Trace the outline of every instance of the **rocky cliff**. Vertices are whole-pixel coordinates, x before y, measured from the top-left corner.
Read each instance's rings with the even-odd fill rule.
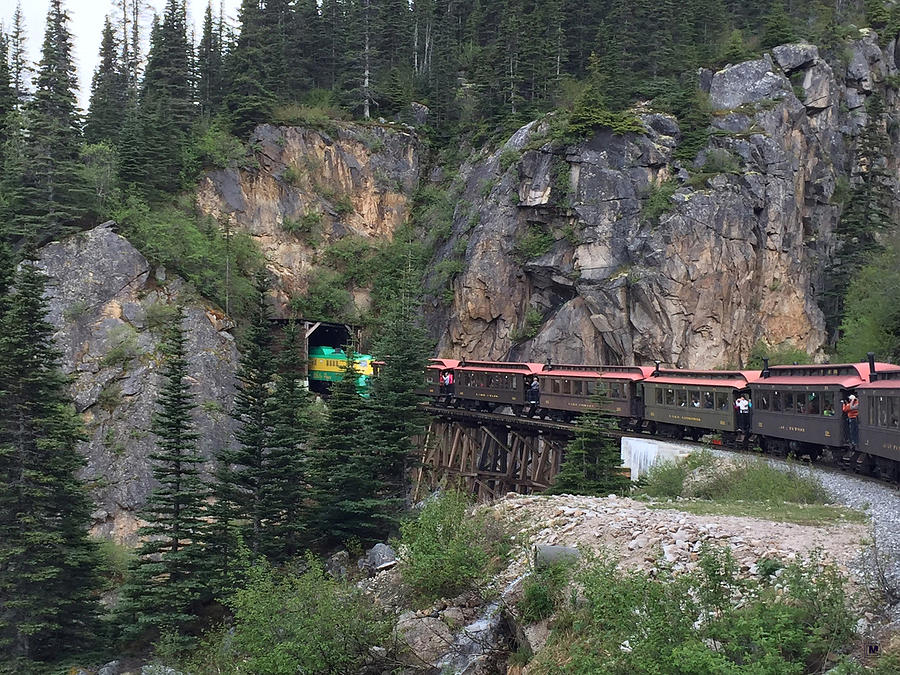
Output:
[[[221,445],[233,442],[233,422],[228,412],[232,407],[237,351],[222,316],[204,305],[184,281],[154,267],[108,223],[60,243],[53,243],[40,250],[40,265],[53,281],[48,291],[50,322],[57,327],[56,341],[63,354],[63,369],[71,375],[75,403],[91,438],[81,448],[88,462],[82,473],[98,506],[92,516],[96,533],[126,541],[132,540],[138,524],[137,513],[154,485],[148,457],[156,442],[148,430],[161,380],[160,327],[173,316],[175,304],[184,304],[192,392],[198,405],[194,414],[200,450],[208,460]]]
[[[819,301],[823,288],[823,272],[834,250],[834,230],[841,210],[835,192],[839,180],[848,181],[854,170],[855,137],[866,121],[865,100],[876,89],[884,94],[888,110],[897,116],[896,90],[889,86],[897,72],[894,42],[882,49],[871,31],[851,44],[843,60],[830,65],[811,44],[784,45],[759,59],[700,74],[714,112],[710,141],[693,162],[677,162],[672,155],[681,132],[674,117],[639,112],[645,134],[601,132],[580,143],[564,147],[548,138],[549,121],[527,123],[497,151],[464,164],[452,189],[458,195],[451,236],[435,258],[461,257],[460,272],[451,283],[452,301],[433,303],[432,328],[443,356],[566,362],[645,363],[657,359],[683,367],[740,366],[758,340],[774,346],[787,341],[814,354],[827,340]],[[893,143],[888,160],[896,172],[898,145]]]
[[[362,126],[349,124],[334,127],[331,131],[262,125],[255,130],[249,142],[259,166],[250,168],[232,168],[209,173],[199,185],[198,204],[201,211],[250,233],[261,247],[269,267],[280,281],[276,292],[277,306],[285,313],[290,299],[307,291],[310,279],[328,245],[344,237],[354,236],[372,244],[391,239],[395,230],[407,220],[410,197],[419,179],[421,149],[416,136],[405,128],[380,125]],[[357,304],[367,303],[366,293],[356,293]]]

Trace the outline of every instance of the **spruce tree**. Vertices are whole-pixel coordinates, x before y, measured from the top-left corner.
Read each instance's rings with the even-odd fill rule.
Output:
[[[377,376],[372,380],[370,401],[360,428],[362,441],[376,468],[377,500],[370,518],[380,520],[384,531],[395,525],[405,505],[409,472],[414,454],[413,437],[423,434],[428,418],[420,408],[422,379],[430,350],[427,332],[422,323],[421,288],[420,277],[411,255],[407,255],[406,265],[401,265],[397,290],[387,301],[388,307],[376,345],[376,352],[382,362]]]
[[[233,523],[242,523],[241,533],[246,544],[255,555],[261,553],[262,543],[267,536],[274,515],[266,512],[264,496],[266,473],[272,439],[273,413],[271,388],[274,376],[270,314],[266,296],[268,288],[264,275],[257,276],[255,301],[243,342],[237,376],[238,383],[233,415],[240,426],[236,434],[237,448],[223,448],[219,455],[216,482],[216,497],[223,516]]]
[[[615,426],[615,418],[603,409],[608,401],[599,386],[592,398],[593,407],[578,418],[575,434],[567,446],[561,468],[546,494],[579,494],[601,496],[612,494],[623,494],[628,488],[630,480],[619,472],[621,460],[619,439],[611,434]]]
[[[271,522],[269,530],[262,543],[263,551],[270,561],[279,562],[295,557],[306,547],[309,532],[309,487],[307,481],[310,445],[316,426],[312,396],[303,383],[304,363],[301,357],[302,333],[295,323],[290,323],[286,328],[276,366],[277,371],[272,399],[272,426],[269,455],[263,475],[263,494],[264,510],[269,516]]]
[[[310,522],[321,543],[331,544],[355,538],[364,541],[376,540],[383,533],[384,520],[379,511],[381,504],[377,489],[380,484],[376,459],[363,442],[361,422],[366,416],[367,403],[359,391],[359,374],[354,361],[355,350],[349,344],[346,349],[347,359],[342,372],[342,379],[332,386],[323,423],[311,453],[309,477],[311,495],[315,504]]]
[[[24,20],[21,8],[21,2],[18,2],[13,17],[13,24],[9,36],[9,58],[11,82],[18,104],[21,108],[26,99],[27,91],[26,80],[32,69],[27,56],[27,37],[25,33]]]
[[[762,34],[761,45],[765,48],[770,48],[782,44],[791,42],[795,40],[796,36],[792,26],[792,21],[785,9],[782,0],[773,0],[769,13],[765,16],[763,35]]]
[[[79,162],[80,130],[76,96],[77,86],[70,34],[68,30],[68,15],[62,6],[62,0],[51,0],[34,96],[26,107],[26,140],[24,170],[18,190],[21,207],[12,220],[15,233],[30,240],[43,241],[73,231],[82,225],[90,195]]]
[[[200,477],[202,459],[198,452],[191,410],[197,407],[190,389],[183,310],[179,308],[177,316],[168,330],[162,349],[165,358],[164,383],[159,394],[151,428],[157,439],[156,448],[149,457],[153,464],[153,474],[158,484],[148,499],[143,515],[148,524],[138,531],[142,542],[123,590],[117,614],[123,637],[127,639],[152,638],[164,631],[184,632],[194,622],[199,612],[211,599],[207,577],[208,563],[205,556],[207,488]]]
[[[205,10],[203,28],[200,42],[197,52],[198,78],[198,101],[200,106],[201,114],[208,117],[217,112],[221,104],[223,95],[223,50],[221,29],[221,20],[215,23],[210,2]]]
[[[107,16],[103,29],[99,63],[93,76],[91,88],[91,97],[84,130],[84,140],[89,143],[97,143],[103,141],[114,143],[118,140],[127,100],[126,79],[122,64],[119,59],[119,47],[111,24]]]
[[[59,368],[60,355],[53,344],[54,328],[46,321],[45,278],[29,254],[20,267],[11,288],[12,258],[7,248],[0,246],[0,338],[0,609],[0,669],[29,671],[29,663],[54,660],[90,646],[96,636],[99,589],[97,546],[87,538],[92,503],[75,473],[85,464],[77,448],[86,437],[66,389],[68,381]]]
[[[237,135],[243,136],[250,132],[257,124],[269,120],[275,101],[275,93],[266,87],[267,77],[263,70],[263,62],[265,58],[267,37],[264,30],[264,16],[257,0],[243,0],[239,11],[240,31],[236,44],[226,59],[226,72],[228,82],[224,105],[231,122],[232,128]]]
[[[8,116],[14,109],[16,105],[16,96],[12,84],[8,58],[9,46],[8,36],[0,30],[0,129],[4,124]]]

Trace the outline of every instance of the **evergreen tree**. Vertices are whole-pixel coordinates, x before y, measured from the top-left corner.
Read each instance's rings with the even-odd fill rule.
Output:
[[[27,83],[27,77],[32,70],[27,57],[27,38],[25,32],[23,15],[21,9],[21,2],[19,2],[14,13],[12,29],[9,35],[9,58],[11,81],[19,107],[23,105],[28,94]]]
[[[89,192],[79,164],[80,131],[76,97],[77,86],[67,14],[62,7],[62,0],[51,0],[34,96],[26,108],[26,140],[24,170],[18,187],[20,208],[13,218],[14,234],[37,241],[53,238],[78,228],[86,214]]]
[[[388,299],[388,312],[375,348],[383,363],[371,386],[371,396],[362,425],[362,441],[376,468],[378,502],[373,504],[372,519],[380,519],[383,530],[395,525],[405,505],[409,471],[414,453],[413,437],[423,434],[428,418],[420,408],[422,379],[430,351],[427,334],[422,322],[421,291],[420,277],[409,253],[405,266],[401,267],[397,292]]]
[[[761,44],[765,48],[770,48],[782,44],[794,41],[796,37],[792,24],[792,20],[785,10],[782,0],[773,0],[769,13],[765,16],[764,27]]]
[[[144,183],[149,187],[164,192],[174,192],[180,187],[183,149],[188,139],[188,133],[194,120],[194,94],[192,72],[192,49],[187,37],[186,10],[182,0],[167,0],[162,22],[153,24],[149,56],[141,91],[139,118],[141,122],[140,134],[136,140],[141,145],[145,179]]]
[[[379,512],[381,502],[378,493],[377,461],[362,441],[360,421],[365,418],[367,404],[360,394],[358,383],[359,373],[354,362],[354,349],[349,344],[346,350],[347,360],[342,372],[342,379],[332,385],[325,418],[311,454],[309,476],[310,490],[315,506],[310,521],[319,539],[327,543],[341,542],[355,537],[363,541],[376,539],[383,534],[384,521]]]
[[[91,88],[91,97],[84,130],[84,140],[89,143],[104,141],[115,143],[118,138],[127,101],[126,79],[123,67],[119,60],[119,49],[111,23],[107,16],[104,26],[100,51],[100,61],[93,76]]]
[[[294,322],[286,327],[277,362],[277,372],[272,400],[272,415],[273,419],[269,455],[263,478],[263,508],[271,520],[270,530],[263,542],[263,551],[271,562],[279,562],[295,557],[305,548],[309,527],[308,488],[307,479],[309,450],[316,423],[312,407],[312,397],[303,383],[304,364],[301,358],[302,334]]]
[[[158,636],[161,631],[183,631],[193,623],[202,607],[211,600],[207,578],[208,563],[205,558],[206,502],[208,491],[200,476],[202,460],[196,446],[197,435],[193,430],[192,410],[196,407],[190,389],[183,310],[179,308],[176,318],[168,329],[162,350],[166,360],[163,372],[164,382],[159,394],[151,429],[157,438],[156,450],[150,455],[158,487],[149,496],[143,516],[149,523],[138,532],[142,542],[123,590],[117,613],[123,636],[129,639]]]
[[[15,91],[12,86],[8,57],[9,49],[9,43],[8,36],[0,30],[0,129],[4,125],[8,116],[14,109],[16,105],[16,98]]]
[[[274,377],[270,315],[266,297],[268,288],[264,275],[257,276],[256,297],[243,342],[237,375],[238,389],[235,399],[234,416],[240,426],[236,435],[238,448],[223,448],[218,460],[216,495],[219,506],[231,522],[243,524],[241,533],[245,542],[254,554],[260,554],[274,515],[266,512],[264,495],[272,436],[273,417],[271,388]]]
[[[59,367],[60,354],[53,345],[54,328],[46,321],[45,278],[29,254],[11,284],[13,260],[7,248],[0,246],[0,326],[0,609],[0,670],[29,671],[28,662],[52,661],[89,646],[96,636],[99,587],[97,549],[87,536],[92,501],[75,474],[84,464],[77,445],[85,439],[79,418],[66,391],[67,381]]]
[[[202,115],[209,116],[217,112],[221,104],[223,95],[223,48],[221,30],[221,17],[218,22],[214,22],[211,1],[205,11],[201,40],[198,49],[198,99]]]
[[[592,397],[593,407],[578,418],[574,437],[567,446],[561,468],[547,494],[582,494],[598,496],[624,493],[628,488],[630,480],[619,472],[621,461],[619,440],[611,434],[615,424],[614,417],[604,410],[608,401],[599,387]]]
[[[240,31],[236,44],[226,59],[226,71],[228,82],[224,105],[235,133],[242,137],[250,132],[256,124],[266,121],[270,118],[275,102],[275,93],[266,87],[267,76],[263,71],[267,37],[264,30],[264,21],[262,11],[257,0],[243,0],[239,11]]]

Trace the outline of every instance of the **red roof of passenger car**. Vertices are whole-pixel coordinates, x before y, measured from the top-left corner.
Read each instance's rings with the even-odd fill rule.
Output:
[[[456,368],[460,360],[439,358],[431,358],[426,368],[451,369]]]
[[[601,376],[602,379],[616,379],[638,381],[648,378],[654,371],[653,366],[632,366],[628,371],[616,370],[604,370]]]
[[[557,376],[581,378],[598,378],[612,380],[622,380],[637,381],[645,379],[653,372],[654,368],[646,366],[620,366],[592,365],[586,366],[566,364],[552,364],[543,366],[540,376]]]
[[[874,382],[865,383],[859,386],[860,389],[900,389],[900,370],[895,366],[890,366],[891,370],[880,370],[876,365],[876,376],[880,378],[887,375],[888,379],[878,379]]]
[[[481,361],[461,361],[454,369],[458,370],[484,372],[532,374],[539,374],[544,364],[530,363],[497,362]]]
[[[870,372],[869,364],[865,362],[848,364],[818,364],[773,366],[769,368],[770,377],[759,377],[758,384],[763,385],[792,386],[837,386],[843,388],[854,388],[868,383]],[[898,368],[892,364],[882,363],[875,363],[876,373],[893,371]],[[842,370],[847,372],[821,374],[817,372],[824,370]]]
[[[702,387],[723,387],[737,389],[746,388],[748,384],[759,378],[759,371],[725,371],[709,370],[705,371],[691,370],[671,370],[665,369],[659,371],[660,375],[651,375],[646,378],[646,383],[675,384]]]

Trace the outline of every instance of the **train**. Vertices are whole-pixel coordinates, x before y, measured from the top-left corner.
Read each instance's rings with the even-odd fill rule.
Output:
[[[327,393],[332,383],[341,381],[347,361],[347,355],[343,350],[328,346],[317,346],[309,348],[308,359],[308,376],[310,389],[318,393]],[[357,384],[362,393],[366,392],[370,381],[373,376],[376,363],[371,355],[354,352],[354,364],[359,374]]]
[[[590,365],[431,359],[425,371],[423,394],[429,397],[433,405],[567,422],[574,422],[580,413],[596,407],[596,391],[602,391],[605,411],[617,418],[620,430],[675,439],[698,439],[711,433],[722,445],[758,447],[765,453],[818,459],[827,453],[833,461],[896,482],[900,479],[900,366],[875,361],[871,354],[866,362],[842,364],[764,365],[761,370],[694,370],[663,368],[659,362],[652,366]],[[858,400],[858,423],[852,423],[842,408],[853,396]],[[737,409],[742,406],[750,411],[742,415]],[[750,405],[739,402],[742,395]]]

